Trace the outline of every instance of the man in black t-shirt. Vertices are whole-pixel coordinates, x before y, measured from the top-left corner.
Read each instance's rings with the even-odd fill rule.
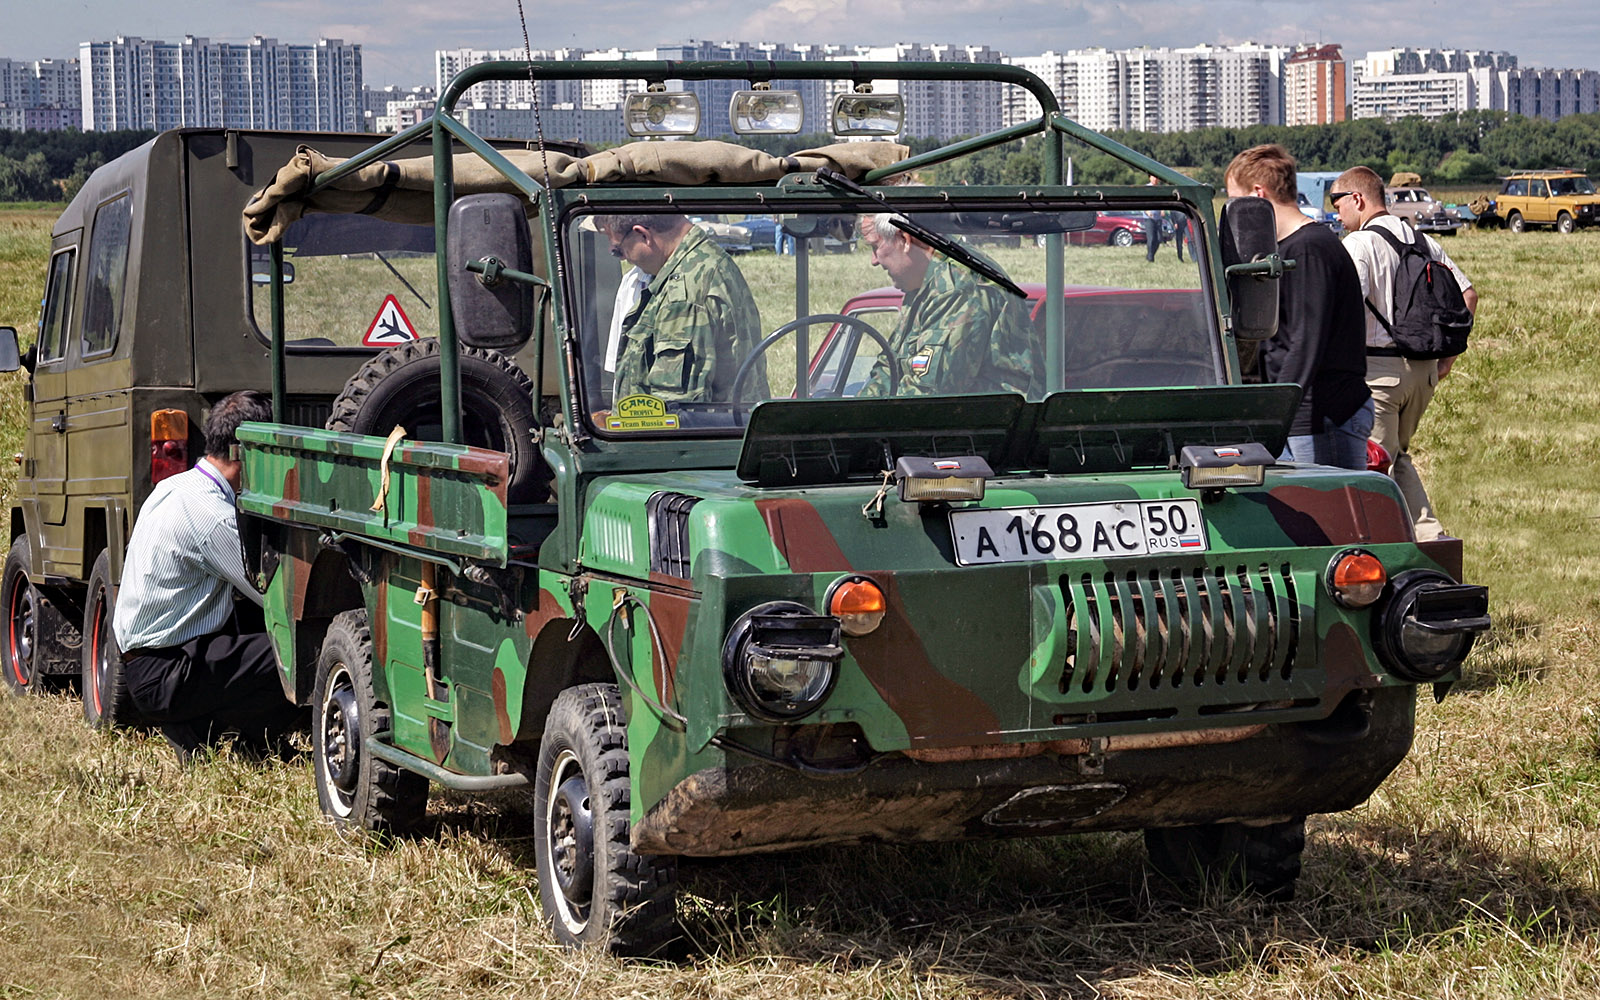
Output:
[[[1265,382],[1296,382],[1305,390],[1293,420],[1284,459],[1365,470],[1367,440],[1373,425],[1373,406],[1366,380],[1366,340],[1360,280],[1349,257],[1332,231],[1303,215],[1297,206],[1296,161],[1281,145],[1261,145],[1238,154],[1226,169],[1225,180],[1228,197],[1260,196],[1274,206],[1280,255],[1297,263],[1279,279],[1280,309],[1278,333],[1261,347],[1260,362]]]

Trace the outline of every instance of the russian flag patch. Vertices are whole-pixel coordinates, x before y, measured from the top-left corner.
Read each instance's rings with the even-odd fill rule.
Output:
[[[931,356],[928,354],[919,354],[912,357],[909,362],[909,367],[912,373],[919,375],[926,372],[931,362]]]
[[[1180,536],[1179,541],[1180,548],[1194,548],[1203,546],[1203,540],[1198,536],[1189,535],[1191,536]]]

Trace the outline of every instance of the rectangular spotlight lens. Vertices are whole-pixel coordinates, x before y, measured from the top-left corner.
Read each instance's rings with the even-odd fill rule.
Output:
[[[624,122],[628,135],[639,137],[671,135],[693,135],[698,130],[700,111],[697,96],[688,92],[643,92],[629,95],[623,109]]]
[[[730,102],[729,117],[733,131],[738,134],[797,134],[803,126],[804,106],[801,94],[793,91],[763,91],[748,90],[736,92]]]
[[[899,94],[852,94],[839,95],[834,102],[832,120],[832,132],[838,136],[899,135],[904,122],[904,102]]]

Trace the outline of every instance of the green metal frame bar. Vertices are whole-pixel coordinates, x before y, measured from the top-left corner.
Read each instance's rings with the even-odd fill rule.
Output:
[[[426,759],[382,741],[390,734],[384,733],[368,737],[363,743],[364,749],[374,757],[416,773],[447,788],[465,791],[484,791],[522,787],[532,783],[527,775],[519,773],[476,776],[460,774],[446,769]]]
[[[286,400],[286,375],[285,371],[286,339],[286,327],[284,309],[284,265],[282,240],[278,239],[270,245],[270,263],[271,287],[269,299],[272,348],[271,370],[272,386],[272,418],[275,423],[284,423]]]
[[[439,300],[438,323],[441,388],[441,431],[446,443],[462,444],[460,396],[459,348],[449,291],[451,266],[444,249],[448,244],[448,212],[454,200],[453,165],[451,135],[442,122],[446,115],[437,112],[429,121],[432,125],[432,145],[434,172],[434,227],[437,291]]]
[[[1039,133],[1045,130],[1046,126],[1044,119],[1037,119],[956,142],[870,171],[862,176],[861,184],[874,184],[890,176],[956,158]]]
[[[451,570],[457,576],[462,575],[464,568],[461,562],[446,556],[420,549],[407,547],[387,542],[364,535],[358,535],[345,532],[329,532],[325,538],[328,543],[336,545],[349,541],[379,549],[400,556],[438,564]]]

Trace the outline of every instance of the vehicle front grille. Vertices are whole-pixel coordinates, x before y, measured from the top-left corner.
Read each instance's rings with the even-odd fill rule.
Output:
[[[1267,699],[1285,691],[1301,652],[1302,626],[1295,582],[1288,566],[1204,566],[1191,569],[1133,570],[1066,576],[1061,581],[1067,616],[1067,655],[1059,673],[1057,701],[1092,702],[1104,710],[1149,708],[1165,700],[1155,692],[1188,692],[1181,700],[1188,702],[1203,688],[1206,703],[1221,707]]]

